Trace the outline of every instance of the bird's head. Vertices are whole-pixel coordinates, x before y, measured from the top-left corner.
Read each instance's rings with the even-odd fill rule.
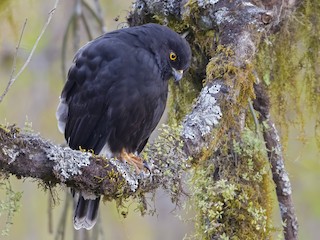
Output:
[[[158,24],[149,23],[143,26],[142,30],[145,34],[140,34],[141,42],[146,42],[149,44],[146,47],[155,54],[158,65],[162,70],[162,77],[166,80],[173,76],[178,82],[182,77],[185,70],[190,66],[191,58],[191,50],[189,45],[185,38],[180,35],[169,28]]]
[[[189,45],[185,39],[177,34],[178,36],[174,38],[170,38],[168,42],[168,48],[165,54],[166,54],[167,60],[169,63],[172,76],[174,77],[176,82],[178,82],[182,77],[185,70],[190,66],[191,58],[191,50]]]

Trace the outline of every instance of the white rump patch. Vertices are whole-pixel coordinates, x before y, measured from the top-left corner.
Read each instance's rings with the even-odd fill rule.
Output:
[[[95,200],[97,197],[98,196],[94,194],[86,191],[81,191],[81,193],[82,197],[86,200]]]
[[[103,156],[108,159],[112,158],[113,156],[114,158],[114,155],[111,151],[109,146],[108,143],[106,143],[99,153],[99,155]]]
[[[60,132],[63,133],[65,132],[65,130],[68,114],[68,106],[65,98],[60,98],[60,102],[57,109],[56,114],[56,118],[58,121],[58,127]]]

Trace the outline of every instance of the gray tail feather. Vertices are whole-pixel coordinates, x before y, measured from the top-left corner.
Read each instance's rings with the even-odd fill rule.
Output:
[[[79,192],[79,197],[74,210],[74,227],[77,231],[78,230],[82,228],[89,230],[94,226],[97,220],[98,214],[98,210],[99,206],[100,196],[95,199],[84,199],[84,197]]]

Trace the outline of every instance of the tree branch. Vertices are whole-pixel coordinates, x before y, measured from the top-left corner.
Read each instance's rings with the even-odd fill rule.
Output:
[[[282,221],[284,225],[284,235],[285,239],[298,239],[298,223],[297,218],[295,214],[294,205],[292,199],[292,193],[291,186],[288,174],[285,168],[280,137],[274,123],[270,118],[269,109],[270,111],[270,105],[269,101],[268,96],[262,84],[255,85],[255,89],[257,97],[254,103],[254,108],[261,114],[260,121],[263,127],[263,135],[268,153],[268,157],[271,165],[272,173],[273,180],[276,186],[276,193],[278,200]]]
[[[182,144],[177,141],[179,134],[178,128],[169,130],[164,128],[165,132],[171,132],[170,139],[165,142],[159,135],[159,139],[164,142],[154,144],[148,146],[145,152],[145,156],[152,170],[151,173],[142,173],[138,175],[127,164],[115,159],[107,159],[90,153],[73,150],[68,147],[57,146],[35,134],[21,132],[21,130],[14,126],[5,127],[1,126],[0,131],[0,166],[2,173],[15,175],[19,178],[24,177],[29,177],[39,179],[49,186],[54,186],[61,183],[79,190],[103,195],[108,199],[116,199],[120,196],[130,196],[135,194],[139,188],[139,193],[143,192],[147,192],[157,188],[161,185],[167,189],[174,189],[179,183],[180,176],[185,167],[187,157],[182,150]],[[153,152],[152,158],[148,156],[148,152]],[[170,192],[176,195],[177,189]]]

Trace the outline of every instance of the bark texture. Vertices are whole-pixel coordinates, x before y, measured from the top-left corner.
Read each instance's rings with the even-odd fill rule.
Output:
[[[298,222],[297,218],[295,214],[294,205],[292,199],[292,192],[291,185],[288,174],[285,168],[284,161],[285,163],[282,152],[282,147],[279,134],[273,122],[270,118],[270,103],[268,97],[264,88],[261,84],[255,86],[256,93],[257,97],[254,103],[254,108],[261,114],[260,121],[263,127],[263,135],[265,142],[266,147],[268,151],[268,157],[271,164],[272,173],[273,179],[276,185],[276,192],[278,200],[280,211],[281,217],[284,224],[284,233],[285,239],[298,239]]]
[[[79,151],[73,150],[68,147],[56,145],[36,134],[24,132],[15,126],[11,126],[5,127],[0,125],[0,166],[2,174],[12,174],[19,178],[25,177],[29,177],[41,180],[49,187],[53,187],[57,184],[61,184],[87,192],[104,195],[105,198],[109,200],[132,196],[138,193],[149,192],[161,186],[168,190],[175,196],[180,189],[180,180],[182,172],[185,170],[188,157],[182,150],[182,143],[178,141],[180,129],[173,129],[165,129],[166,136],[171,138],[165,141],[159,136],[160,141],[148,146],[145,152],[145,158],[151,168],[151,172],[142,172],[139,176],[132,167],[122,161],[115,159],[106,159],[88,152]]]

